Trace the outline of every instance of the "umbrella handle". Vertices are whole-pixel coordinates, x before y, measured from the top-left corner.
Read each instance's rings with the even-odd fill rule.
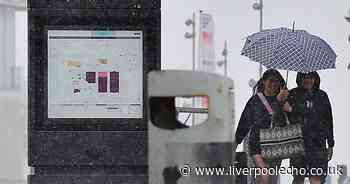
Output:
[[[289,72],[289,70],[287,70],[286,79],[285,88],[288,89],[288,86],[287,88],[288,84]]]
[[[285,87],[287,89],[289,88],[287,87],[288,85],[289,71],[290,70],[287,70],[286,78],[286,82]],[[293,21],[292,30],[293,33],[295,29],[295,21]]]

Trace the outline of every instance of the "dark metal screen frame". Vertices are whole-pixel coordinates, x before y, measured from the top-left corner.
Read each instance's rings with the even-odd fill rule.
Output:
[[[29,12],[29,21],[30,29],[28,30],[30,35],[29,62],[28,72],[29,78],[29,86],[28,90],[29,96],[29,119],[31,129],[46,131],[64,130],[65,131],[114,130],[122,131],[125,130],[146,130],[148,117],[147,112],[147,80],[146,78],[148,71],[160,69],[160,44],[154,44],[153,42],[159,40],[160,43],[160,29],[160,18],[156,18],[160,12],[153,10],[144,11],[140,10],[129,11],[119,10],[63,10],[41,11],[33,10]],[[52,29],[59,30],[110,30],[133,31],[138,30],[143,32],[143,67],[144,71],[143,78],[143,119],[125,118],[85,118],[81,119],[75,118],[57,118],[59,119],[48,118],[47,110],[48,106],[48,98],[47,63],[48,65],[47,50],[48,43],[47,36],[47,31]],[[96,16],[103,22],[108,19],[105,24],[96,25]],[[147,25],[147,19],[156,21]],[[95,19],[84,19],[90,15]],[[86,12],[88,16],[79,16]],[[113,19],[119,19],[113,23]],[[83,25],[73,25],[79,23]],[[36,109],[34,112],[30,109]],[[106,24],[108,22],[113,24]],[[66,17],[61,16],[66,15]]]

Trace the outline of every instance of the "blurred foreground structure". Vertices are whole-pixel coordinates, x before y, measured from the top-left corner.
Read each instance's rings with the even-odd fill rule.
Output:
[[[148,133],[149,140],[148,144],[149,156],[149,183],[167,184],[178,183],[192,183],[213,184],[217,183],[226,184],[230,184],[234,183],[234,176],[195,176],[195,167],[221,167],[229,168],[234,162],[235,154],[232,147],[233,143],[234,122],[233,115],[233,81],[225,77],[213,74],[202,72],[180,71],[161,71],[159,72],[151,72],[148,79],[149,87],[149,96],[151,104],[150,109],[150,119],[148,125]],[[175,97],[192,97],[197,95],[207,96],[209,100],[208,112],[208,118],[198,125],[189,127],[184,126],[177,120],[175,106]],[[189,167],[188,177],[186,173],[179,173],[185,167]]]
[[[0,115],[1,119],[0,128],[0,145],[1,149],[0,156],[0,162],[2,166],[0,168],[0,184],[22,184],[26,183],[26,174],[28,173],[27,160],[27,151],[26,147],[27,133],[27,112],[26,76],[25,68],[16,63],[16,26],[16,18],[18,13],[24,13],[26,10],[26,0],[0,0],[0,72]]]

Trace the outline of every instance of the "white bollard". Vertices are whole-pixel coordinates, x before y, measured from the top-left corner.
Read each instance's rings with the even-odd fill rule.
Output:
[[[234,183],[234,176],[229,171],[234,161],[234,154],[232,144],[234,140],[233,97],[233,81],[228,78],[214,74],[202,72],[182,71],[155,71],[148,74],[148,92],[150,104],[149,111],[148,135],[149,143],[148,149],[149,167],[149,183],[154,184],[230,184]],[[184,97],[201,96],[205,95],[209,97],[208,112],[208,119],[200,125],[192,127],[175,129],[176,125],[180,125],[176,119],[174,103],[174,97]],[[209,176],[204,172],[202,177],[195,167],[221,168],[225,168],[225,172],[221,173],[214,170],[213,176]],[[157,105],[159,111],[155,110]],[[167,113],[163,109],[168,109]]]

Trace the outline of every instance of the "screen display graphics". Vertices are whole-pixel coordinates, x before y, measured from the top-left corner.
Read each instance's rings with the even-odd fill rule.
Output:
[[[48,30],[48,118],[143,118],[143,39],[142,31],[114,31],[56,30]]]

